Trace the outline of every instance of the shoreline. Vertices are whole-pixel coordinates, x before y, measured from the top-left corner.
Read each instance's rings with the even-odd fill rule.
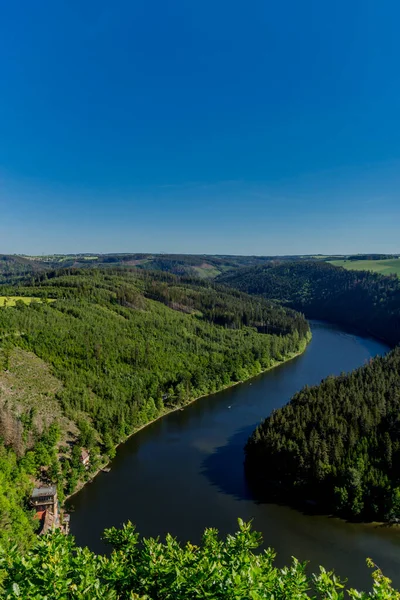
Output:
[[[125,443],[133,436],[145,428],[166,416],[175,412],[182,410],[201,399],[207,397],[214,395],[231,388],[237,385],[242,384],[259,376],[302,355],[305,351],[312,338],[312,333],[310,329],[309,333],[304,340],[304,346],[298,352],[292,353],[281,361],[277,361],[268,367],[262,370],[258,373],[240,381],[230,383],[213,392],[201,395],[188,401],[184,404],[170,409],[166,409],[155,418],[137,428],[122,441],[115,445],[114,449],[117,450],[119,446]],[[106,467],[111,463],[113,459],[111,459],[96,470],[89,480],[78,484],[76,489],[70,494],[64,498],[63,505],[86,486],[92,482],[99,474]]]

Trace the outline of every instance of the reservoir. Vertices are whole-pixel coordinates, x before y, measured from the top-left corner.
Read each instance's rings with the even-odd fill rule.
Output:
[[[71,511],[71,531],[80,545],[86,545],[96,552],[106,552],[108,547],[101,541],[103,529],[131,520],[143,536],[164,536],[168,532],[184,541],[199,542],[205,527],[217,527],[222,534],[237,531],[237,518],[252,519],[254,528],[263,533],[264,545],[273,547],[278,554],[276,564],[282,567],[294,555],[301,561],[308,560],[313,570],[318,570],[318,564],[332,570],[358,588],[370,588],[371,579],[365,560],[369,556],[393,581],[396,587],[400,587],[400,529],[367,524],[354,524],[326,516],[311,516],[285,506],[255,502],[246,484],[243,471],[243,448],[254,427],[275,409],[287,403],[293,394],[304,386],[317,384],[328,375],[351,371],[376,355],[386,353],[389,349],[380,342],[349,333],[326,323],[311,322],[313,338],[304,354],[251,380],[216,394],[200,399],[183,410],[171,413],[140,431],[119,447],[109,473],[102,473],[70,500],[67,508]]]

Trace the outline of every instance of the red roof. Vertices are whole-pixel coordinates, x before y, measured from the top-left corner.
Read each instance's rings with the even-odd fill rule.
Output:
[[[40,521],[44,518],[46,514],[46,510],[41,510],[43,511],[37,511],[34,516],[34,518],[40,520]]]

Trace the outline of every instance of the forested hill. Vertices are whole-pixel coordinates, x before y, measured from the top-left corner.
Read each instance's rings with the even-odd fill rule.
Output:
[[[371,520],[400,520],[400,348],[396,348],[384,358],[379,357],[350,374],[326,379],[321,385],[304,389],[296,394],[286,406],[274,412],[255,431],[246,446],[246,468],[251,480],[265,493],[278,492],[283,498],[315,500],[325,511],[337,513],[343,516]]]
[[[148,254],[142,253],[125,253],[121,254],[82,254],[35,256],[0,255],[0,283],[14,283],[21,280],[27,275],[63,268],[110,268],[122,267],[128,269],[134,268],[146,270],[168,272],[181,276],[185,275],[198,277],[207,279],[212,278],[224,272],[241,267],[262,264],[270,260],[284,260],[290,257],[225,256],[211,255]]]
[[[41,272],[46,269],[46,265],[35,260],[19,256],[5,255],[0,254],[0,285],[4,283],[10,283],[19,281],[29,276],[33,276],[36,274]]]
[[[242,269],[219,277],[217,281],[231,286],[241,291],[277,300],[284,304],[301,311],[311,318],[324,319],[342,325],[354,327],[361,331],[378,337],[393,345],[400,341],[400,280],[395,276],[384,276],[369,272],[349,271],[323,262],[313,261],[291,262],[274,265],[269,264]]]
[[[60,497],[73,491],[78,482],[95,471],[103,455],[113,456],[114,446],[137,428],[172,408],[183,405],[190,400],[251,376],[304,348],[309,331],[305,318],[292,311],[229,289],[185,280],[167,274],[133,270],[72,270],[44,273],[27,285],[0,288],[2,296],[13,296],[13,300],[0,309],[0,436],[5,442],[0,448],[0,541],[12,535],[15,541],[23,545],[33,529],[22,509],[36,477],[58,484]],[[79,460],[81,447],[89,451],[91,469],[86,473]]]

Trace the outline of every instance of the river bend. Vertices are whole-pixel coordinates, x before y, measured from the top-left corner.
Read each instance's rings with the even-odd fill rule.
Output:
[[[102,473],[69,501],[69,507],[73,506],[71,530],[79,543],[99,552],[107,550],[100,538],[104,529],[130,520],[136,524],[140,533],[146,536],[165,535],[168,531],[182,540],[199,541],[202,532],[206,526],[216,527],[224,534],[236,530],[236,518],[253,519],[255,528],[263,533],[265,544],[273,547],[278,553],[277,563],[282,566],[292,555],[302,560],[309,560],[314,570],[321,564],[348,579],[352,585],[365,588],[370,586],[370,575],[364,561],[369,556],[393,579],[396,586],[400,587],[400,530],[370,525],[350,524],[336,518],[306,515],[291,508],[274,504],[261,504],[254,501],[243,476],[243,446],[256,425],[274,409],[284,405],[294,393],[306,385],[318,384],[326,376],[352,370],[378,354],[383,354],[389,349],[380,342],[355,335],[321,322],[312,322],[313,339],[303,355],[247,382],[211,396],[203,398],[184,409],[170,414],[140,431],[119,448],[110,473]]]

